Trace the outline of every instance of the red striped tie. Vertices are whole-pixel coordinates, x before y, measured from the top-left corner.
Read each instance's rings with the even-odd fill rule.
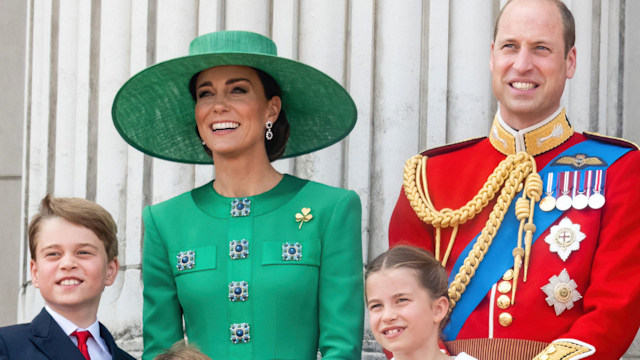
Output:
[[[87,339],[91,337],[92,336],[90,332],[88,331],[74,331],[71,335],[76,337],[78,340],[78,348],[86,360],[90,360],[90,357],[87,346]]]

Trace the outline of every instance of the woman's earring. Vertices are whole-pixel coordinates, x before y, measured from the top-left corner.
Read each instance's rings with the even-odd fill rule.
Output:
[[[206,145],[205,141],[203,141],[200,143],[204,146],[206,146]]]
[[[265,136],[267,140],[271,140],[273,137],[273,133],[271,129],[272,129],[273,125],[273,123],[269,121],[267,121],[266,124],[266,128],[267,130]]]

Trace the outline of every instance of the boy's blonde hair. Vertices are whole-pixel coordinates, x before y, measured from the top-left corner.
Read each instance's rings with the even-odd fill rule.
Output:
[[[35,260],[37,241],[38,236],[44,221],[56,217],[62,218],[74,224],[85,227],[90,230],[103,242],[109,262],[118,256],[117,226],[109,212],[101,206],[94,202],[79,198],[56,198],[47,193],[41,202],[40,210],[31,220],[28,229],[28,237],[31,259]]]
[[[156,356],[154,360],[211,360],[211,358],[201,352],[197,348],[185,344],[184,339],[177,342],[168,350],[166,352]]]

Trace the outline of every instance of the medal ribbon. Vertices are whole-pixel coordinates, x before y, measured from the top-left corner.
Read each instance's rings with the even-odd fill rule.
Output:
[[[597,170],[596,173],[596,178],[594,186],[594,192],[596,193],[600,193],[604,191],[601,191],[602,183],[602,178],[603,170]]]
[[[565,171],[563,174],[562,186],[562,190],[561,195],[568,195],[569,193],[569,186],[571,179],[571,172],[569,171]]]
[[[592,176],[593,172],[592,170],[588,170],[586,173],[586,178],[585,182],[586,196],[590,198],[591,192]]]
[[[545,194],[550,196],[551,195],[553,194],[553,182],[554,174],[553,172],[549,172],[547,179],[547,187],[545,193]]]
[[[585,194],[585,183],[586,177],[584,173],[582,172],[577,172],[576,176],[578,177],[577,184],[578,189],[577,190],[577,194]]]

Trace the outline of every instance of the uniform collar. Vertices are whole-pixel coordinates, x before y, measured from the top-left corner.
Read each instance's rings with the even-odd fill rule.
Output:
[[[520,130],[516,130],[507,125],[501,117],[499,110],[494,118],[489,137],[491,143],[495,149],[505,155],[511,155],[519,152],[524,151],[534,156],[541,154],[559,146],[567,140],[573,135],[574,131],[566,116],[565,108],[559,108],[555,113],[543,121],[530,127]]]

